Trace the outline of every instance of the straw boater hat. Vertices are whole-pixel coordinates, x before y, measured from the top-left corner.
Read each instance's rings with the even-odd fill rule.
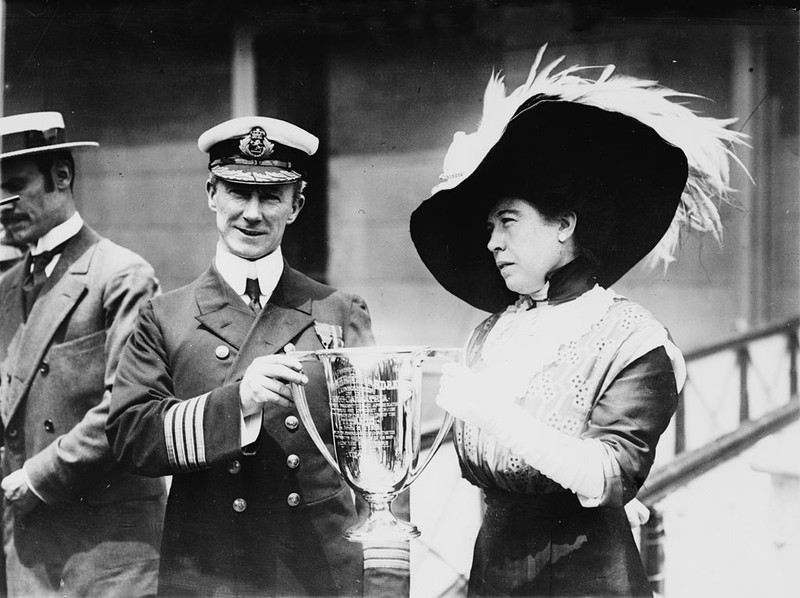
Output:
[[[65,125],[61,113],[52,111],[14,115],[0,118],[0,161],[13,158],[33,156],[47,152],[60,151],[72,151],[98,147],[99,143],[91,141],[67,142],[65,138]]]
[[[700,116],[669,98],[693,96],[658,86],[655,82],[613,75],[613,66],[607,66],[595,81],[579,75],[589,67],[574,66],[554,73],[562,57],[538,71],[545,46],[539,51],[526,83],[507,95],[502,77],[493,75],[485,92],[482,120],[475,134],[456,133],[446,156],[441,181],[411,216],[410,233],[421,259],[437,280],[450,292],[477,308],[492,312],[502,310],[519,296],[508,290],[487,247],[486,220],[489,209],[502,197],[519,197],[537,204],[576,210],[579,230],[588,231],[589,253],[598,283],[608,287],[649,254],[650,262],[672,262],[682,227],[709,232],[720,238],[721,226],[715,203],[728,195],[728,162],[731,144],[743,142],[745,136],[726,127],[737,119],[722,120]]]
[[[233,119],[222,123],[204,132],[198,139],[199,150],[209,153],[209,169],[212,174],[227,181],[254,184],[284,184],[303,179],[308,158],[315,153],[319,145],[318,137],[291,123],[270,117],[248,116]]]

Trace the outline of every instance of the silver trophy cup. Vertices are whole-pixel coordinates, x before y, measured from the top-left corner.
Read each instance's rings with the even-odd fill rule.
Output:
[[[292,394],[301,419],[321,453],[351,487],[365,499],[369,507],[368,519],[344,533],[348,540],[361,542],[366,539],[405,540],[419,536],[420,532],[413,524],[399,520],[391,511],[392,501],[416,479],[435,454],[451,427],[452,417],[447,413],[426,458],[420,463],[420,415],[423,360],[436,357],[459,361],[463,354],[461,349],[435,349],[411,346],[407,347],[373,347],[294,352],[289,354],[302,361],[319,360],[323,364],[328,388],[335,458],[329,452],[312,419],[304,389],[301,385],[292,384]]]

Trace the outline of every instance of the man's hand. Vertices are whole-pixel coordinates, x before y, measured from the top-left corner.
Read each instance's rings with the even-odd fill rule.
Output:
[[[297,359],[280,354],[259,357],[254,360],[247,369],[241,382],[239,390],[242,412],[245,418],[271,405],[283,408],[288,408],[293,404],[290,386],[292,382],[304,385],[308,382],[308,378],[302,373],[302,365]]]
[[[0,483],[6,500],[10,502],[18,512],[28,512],[41,502],[30,489],[27,482],[27,477],[23,469],[18,469],[2,479]]]

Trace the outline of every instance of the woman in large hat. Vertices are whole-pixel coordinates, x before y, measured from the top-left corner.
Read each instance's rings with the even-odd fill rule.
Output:
[[[651,595],[623,506],[635,497],[653,465],[656,444],[675,410],[686,372],[683,360],[664,327],[645,309],[608,288],[643,258],[671,262],[682,228],[721,233],[715,202],[726,197],[730,146],[744,137],[726,127],[734,121],[701,117],[670,98],[686,96],[644,80],[615,76],[608,66],[596,80],[584,78],[581,66],[554,72],[559,60],[538,71],[543,47],[525,84],[507,96],[501,77],[493,76],[487,87],[481,124],[474,134],[457,133],[445,159],[442,181],[411,216],[411,236],[425,265],[447,290],[473,306],[494,313],[475,329],[468,346],[467,366],[447,365],[437,401],[456,416],[456,446],[464,478],[485,490],[486,512],[476,544],[469,585],[470,595]]]

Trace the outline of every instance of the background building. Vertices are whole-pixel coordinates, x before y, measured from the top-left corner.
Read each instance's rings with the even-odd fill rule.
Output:
[[[549,43],[546,59],[566,54],[566,64],[616,64],[618,71],[702,95],[691,106],[710,116],[739,118],[734,127],[751,135],[751,148],[737,153],[754,181],[734,168],[735,205],[720,206],[726,233],[721,246],[712,237],[685,240],[679,261],[666,272],[632,271],[615,286],[617,291],[645,304],[670,329],[677,344],[687,351],[740,332],[797,316],[800,289],[800,176],[798,166],[800,18],[790,7],[776,3],[729,3],[722,9],[688,9],[685,2],[609,3],[462,0],[281,2],[227,3],[192,0],[168,2],[4,1],[2,112],[7,115],[38,110],[61,110],[72,140],[99,140],[100,150],[79,155],[76,190],[81,213],[99,232],[141,253],[153,264],[166,290],[188,283],[209,265],[217,233],[205,199],[206,158],[195,146],[199,133],[229,117],[255,113],[282,116],[318,134],[323,142],[310,181],[307,208],[289,231],[285,253],[292,264],[320,279],[363,295],[370,306],[379,343],[459,346],[484,315],[444,292],[419,261],[408,234],[408,216],[435,184],[454,130],[474,131],[481,114],[482,90],[493,69],[502,71],[510,88],[522,83],[539,46]]]

